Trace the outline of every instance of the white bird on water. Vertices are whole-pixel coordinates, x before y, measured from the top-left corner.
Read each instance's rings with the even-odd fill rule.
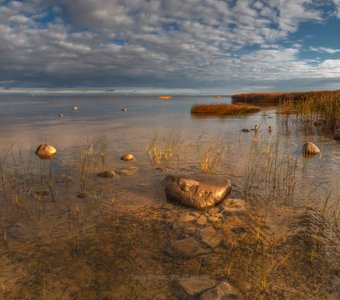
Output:
[[[79,109],[78,108],[77,106],[73,106],[73,109],[74,111]]]

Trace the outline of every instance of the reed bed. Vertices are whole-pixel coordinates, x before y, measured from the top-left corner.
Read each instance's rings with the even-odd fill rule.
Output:
[[[333,131],[338,128],[340,128],[340,93],[328,93],[311,95],[302,101],[289,100],[284,102],[281,107],[281,113],[293,113],[297,115],[302,120],[310,122],[317,126],[322,126],[329,129]]]
[[[235,102],[262,103],[281,103],[291,101],[297,102],[306,100],[311,97],[339,97],[340,93],[340,89],[335,91],[316,91],[294,92],[265,92],[247,93],[243,93],[232,95],[232,101]]]
[[[293,199],[296,182],[297,163],[300,156],[295,155],[286,147],[281,148],[279,135],[270,139],[254,140],[249,152],[248,161],[248,168],[244,185],[244,192],[247,197],[254,201],[259,200],[267,202],[273,201],[276,202],[283,201],[287,203]]]

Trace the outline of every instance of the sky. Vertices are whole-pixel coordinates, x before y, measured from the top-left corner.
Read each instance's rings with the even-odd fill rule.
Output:
[[[163,0],[32,0],[22,1],[0,0],[0,89],[28,88],[63,89],[72,88],[121,89],[175,89],[207,91],[222,91],[226,93],[261,91],[282,91],[332,89],[340,89],[340,0]]]

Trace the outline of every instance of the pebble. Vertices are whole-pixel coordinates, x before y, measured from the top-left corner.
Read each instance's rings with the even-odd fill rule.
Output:
[[[121,159],[121,160],[125,161],[129,161],[134,160],[134,156],[131,154],[126,154],[122,156]]]
[[[80,193],[75,197],[79,198],[83,198],[81,199],[86,198],[90,196],[91,196],[91,194],[87,192],[82,192]]]
[[[107,171],[103,171],[97,174],[98,177],[105,178],[112,178],[116,176],[116,173],[112,170],[105,170]]]
[[[201,215],[197,220],[197,224],[202,225],[206,225],[207,223],[207,218],[203,215]]]

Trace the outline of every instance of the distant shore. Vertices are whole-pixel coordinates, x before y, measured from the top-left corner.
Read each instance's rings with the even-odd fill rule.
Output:
[[[265,92],[245,93],[241,93],[232,95],[232,102],[262,103],[279,103],[289,101],[298,101],[305,100],[312,96],[340,96],[340,90],[334,90],[332,91],[328,90],[323,91],[315,91],[293,92]]]

